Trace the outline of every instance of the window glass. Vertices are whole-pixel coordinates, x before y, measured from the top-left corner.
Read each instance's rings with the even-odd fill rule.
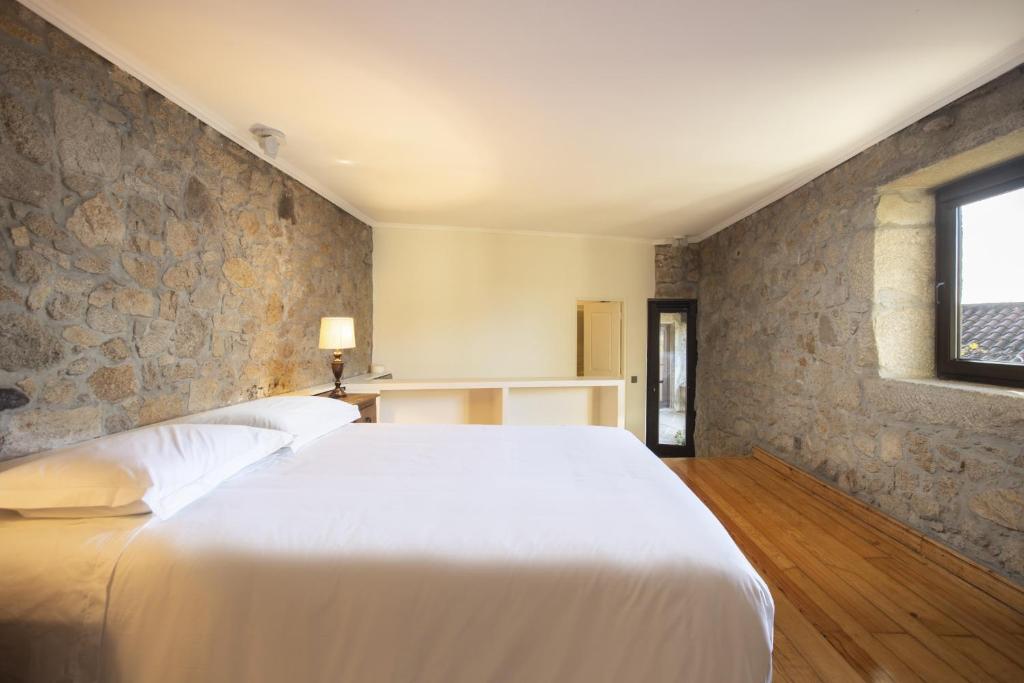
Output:
[[[659,380],[658,443],[661,444],[686,446],[687,384],[687,323],[685,314],[680,312],[661,312],[659,320]]]
[[[1024,365],[1024,187],[1012,191],[961,205],[959,211],[960,261],[959,312],[959,340],[958,357],[964,360]]]

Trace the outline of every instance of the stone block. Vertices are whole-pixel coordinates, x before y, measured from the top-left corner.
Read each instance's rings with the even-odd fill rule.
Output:
[[[876,214],[877,226],[903,226],[930,225],[934,224],[935,209],[934,200],[932,196],[926,192],[903,191],[886,193],[879,196]]]
[[[175,327],[172,322],[163,320],[152,320],[150,321],[136,321],[134,325],[134,339],[137,352],[140,358],[146,358],[154,356],[166,350],[169,346]]]
[[[183,358],[195,358],[207,344],[210,334],[210,324],[204,317],[196,312],[179,308],[178,314],[175,325],[174,342],[174,350],[176,355]]]
[[[127,201],[128,211],[128,222],[131,226],[133,235],[142,236],[149,235],[158,237],[161,231],[162,217],[162,209],[157,203],[145,197],[137,195],[130,195]]]
[[[171,357],[171,362],[161,366],[161,373],[164,380],[173,381],[192,379],[197,376],[197,367],[196,362],[188,359],[178,361]]]
[[[935,377],[934,344],[934,308],[911,308],[889,311],[876,311],[873,322],[879,363],[879,374],[884,377],[903,378],[920,378]]]
[[[935,252],[934,225],[913,228],[887,228],[877,230],[875,234],[874,257],[874,286],[876,306],[901,307],[929,307],[934,304],[935,268]]]
[[[127,315],[153,317],[157,310],[156,299],[147,291],[129,288],[122,288],[115,293],[113,299],[114,308],[118,311]]]
[[[189,413],[199,412],[223,405],[225,401],[222,399],[221,395],[223,388],[218,380],[213,378],[207,379],[198,379],[191,382],[187,409]]]
[[[27,110],[15,99],[9,95],[2,95],[0,99],[0,125],[3,129],[4,136],[13,145],[17,152],[38,164],[44,165],[51,160],[50,143],[42,125],[37,118]]]
[[[145,400],[139,412],[138,421],[139,425],[145,425],[172,419],[187,414],[187,397],[183,394],[163,394]]]
[[[0,197],[42,208],[54,190],[55,184],[55,177],[44,168],[13,153],[8,152],[0,147]]]
[[[16,248],[26,248],[30,246],[30,237],[28,229],[23,226],[15,226],[10,229],[11,240]]]
[[[130,350],[124,339],[118,337],[105,342],[100,346],[101,351],[105,357],[112,361],[122,361],[128,358],[130,354]]]
[[[90,305],[102,308],[111,306],[115,295],[118,289],[113,283],[106,282],[95,288],[89,295],[88,302]]]
[[[168,249],[175,257],[180,259],[185,256],[194,252],[198,246],[198,231],[190,224],[172,217],[167,221],[165,241]]]
[[[41,400],[45,403],[53,405],[59,405],[68,403],[75,397],[76,391],[76,386],[74,382],[66,379],[58,379],[45,384],[40,393]]]
[[[87,302],[84,296],[59,292],[54,297],[49,300],[46,307],[47,312],[52,319],[60,321],[76,319],[80,319],[85,311],[87,306]]]
[[[116,178],[120,170],[121,140],[114,126],[90,109],[87,103],[59,91],[54,94],[54,119],[57,138],[58,151],[65,177],[82,175],[110,179]]]
[[[19,282],[27,284],[34,284],[52,277],[53,268],[49,261],[37,252],[28,250],[20,250],[15,253],[14,262],[14,277]]]
[[[89,306],[86,313],[86,321],[89,327],[99,332],[103,332],[109,334],[118,334],[124,332],[126,327],[126,319],[122,314],[107,308],[102,308],[95,306]]]
[[[902,435],[896,432],[890,431],[882,431],[879,436],[879,455],[882,461],[889,465],[893,465],[899,462],[902,458],[903,453],[902,442]]]
[[[208,222],[212,217],[214,206],[207,187],[195,177],[190,177],[186,185],[184,199],[184,203],[186,215],[190,220],[195,220],[201,222]]]
[[[152,290],[156,289],[159,283],[159,272],[156,263],[149,259],[132,254],[124,253],[121,257],[121,263],[125,270],[135,281],[141,288]]]
[[[85,272],[95,274],[104,274],[109,273],[111,265],[110,260],[105,256],[93,254],[86,254],[74,260],[74,267]]]
[[[189,302],[193,308],[204,310],[219,310],[221,302],[221,294],[215,282],[207,280],[202,282],[196,288],[194,292],[190,295]]]
[[[190,291],[195,288],[199,280],[200,274],[198,264],[194,261],[191,260],[178,263],[172,266],[164,273],[163,280],[163,284],[172,289]]]
[[[96,437],[102,433],[102,421],[100,408],[95,405],[69,409],[58,410],[43,408],[15,413],[10,420],[10,432],[0,448],[0,457],[7,458],[24,455]]]
[[[62,335],[65,340],[77,346],[90,347],[100,346],[106,338],[106,335],[89,328],[78,325],[73,325],[68,327],[64,328]]]
[[[969,505],[972,512],[1001,526],[1017,531],[1024,531],[1024,496],[1020,491],[1006,488],[999,488],[987,490],[977,494],[971,498]]]
[[[178,296],[176,292],[172,291],[163,291],[160,295],[160,306],[159,315],[162,320],[174,320],[177,315],[177,304]]]
[[[47,367],[61,360],[63,353],[62,344],[52,329],[45,327],[35,318],[21,313],[0,312],[0,368],[7,371],[36,370]]]
[[[256,274],[250,264],[243,259],[239,258],[230,258],[225,261],[222,267],[225,276],[229,282],[238,287],[245,288],[251,288],[255,286],[257,282]]]
[[[28,404],[30,400],[27,394],[18,388],[8,387],[4,387],[0,389],[0,411],[8,410],[18,408]]]
[[[133,395],[138,387],[133,366],[125,364],[118,366],[100,368],[89,377],[88,383],[95,397],[102,401],[112,402],[121,400]]]

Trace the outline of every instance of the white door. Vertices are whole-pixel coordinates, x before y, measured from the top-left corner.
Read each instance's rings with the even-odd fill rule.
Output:
[[[584,354],[583,377],[621,377],[621,302],[583,302],[584,337],[583,342]]]

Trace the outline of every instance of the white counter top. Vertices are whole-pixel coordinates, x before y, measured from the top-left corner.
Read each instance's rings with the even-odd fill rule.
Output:
[[[360,382],[345,382],[346,391],[357,393],[378,393],[382,391],[400,391],[450,389],[483,389],[528,388],[588,387],[605,386],[624,386],[624,378],[566,377],[548,377],[546,378],[518,378],[410,379],[403,380],[391,379],[382,379]]]

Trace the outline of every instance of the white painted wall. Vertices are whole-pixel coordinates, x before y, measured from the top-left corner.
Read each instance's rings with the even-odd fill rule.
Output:
[[[646,300],[654,295],[654,248],[650,243],[596,237],[388,227],[374,229],[374,363],[384,364],[400,379],[576,376],[576,303],[581,300],[623,300],[627,428],[642,439],[644,432],[645,344]],[[631,375],[638,376],[638,384],[628,383]]]

